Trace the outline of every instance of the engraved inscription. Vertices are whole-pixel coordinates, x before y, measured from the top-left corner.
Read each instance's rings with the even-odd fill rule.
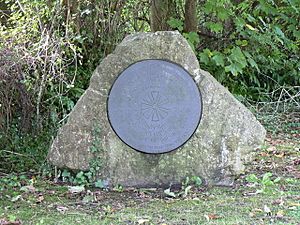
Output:
[[[151,127],[147,129],[147,135],[149,139],[152,143],[155,142],[160,142],[167,141],[168,138],[167,133],[164,127],[164,125],[158,125],[160,126]]]
[[[145,119],[149,121],[155,122],[159,122],[168,116],[168,112],[169,110],[167,107],[168,99],[162,96],[159,91],[150,91],[144,99],[142,100],[141,107],[142,114]]]
[[[192,135],[196,129],[200,120],[202,107],[200,94],[197,86],[188,72],[178,65],[167,61],[150,59],[137,62],[133,64],[122,72],[115,81],[109,95],[107,107],[109,121],[113,129],[123,142],[136,150],[147,153],[163,153],[171,151],[179,147],[187,141]]]

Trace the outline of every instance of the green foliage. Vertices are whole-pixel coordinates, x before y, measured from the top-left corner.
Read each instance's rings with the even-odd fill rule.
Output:
[[[42,167],[44,163],[47,154],[47,150],[51,144],[53,133],[53,131],[46,129],[38,134],[22,134],[19,129],[18,125],[12,125],[10,129],[5,131],[0,131],[0,153],[1,167],[4,171],[11,172],[21,172],[28,171],[28,167],[32,170],[39,171]]]
[[[101,188],[102,189],[106,187],[105,183],[100,179],[99,179],[95,181],[94,186],[97,188]]]
[[[95,185],[100,186],[104,186],[103,183],[101,184],[98,182],[97,184],[97,181],[101,181],[96,179],[99,174],[98,174],[101,169],[105,163],[103,151],[104,151],[103,146],[103,144],[101,140],[101,128],[98,122],[93,123],[95,124],[92,132],[93,138],[92,144],[90,148],[90,151],[95,154],[94,155],[92,159],[90,160],[89,164],[89,171],[91,174],[91,180],[92,182],[96,182]]]
[[[250,1],[243,1],[239,3],[235,3],[235,1],[225,0],[220,1],[206,0],[199,6],[200,10],[198,15],[200,24],[198,33],[183,34],[197,54],[202,68],[210,72],[235,95],[247,97],[254,100],[272,100],[279,97],[278,95],[272,97],[265,94],[271,92],[275,89],[284,86],[294,86],[300,83],[300,73],[299,69],[300,65],[299,57],[300,53],[299,46],[299,35],[300,5],[295,2],[281,0],[276,2],[266,0],[262,0],[255,3]],[[183,19],[173,18],[168,22],[172,28],[183,32]]]
[[[6,176],[0,178],[0,191],[4,191],[2,190],[7,189],[13,188],[20,187],[29,181],[25,175],[16,175],[12,173]]]
[[[246,177],[246,181],[255,185],[256,187],[257,185],[257,189],[256,193],[271,193],[275,190],[276,184],[280,182],[282,178],[278,177],[272,180],[273,174],[270,172],[268,172],[264,174],[260,180],[255,174],[251,174]]]
[[[171,191],[171,187],[168,187],[170,188],[164,190],[164,194],[169,197],[174,197],[172,198],[180,197],[184,197],[188,196],[192,189],[195,187],[199,188],[202,184],[202,180],[200,177],[196,176],[191,176],[193,177],[186,177],[184,181],[182,182],[181,186],[181,190],[177,191]]]
[[[266,100],[262,93],[269,93],[274,89],[281,86],[293,86],[300,83],[299,59],[299,35],[300,5],[293,1],[286,1],[282,0],[277,2],[265,0],[261,0],[257,2],[243,1],[237,4],[232,1],[226,0],[219,1],[207,0],[202,7],[203,9],[200,13],[200,21],[204,21],[203,26],[200,27],[200,34],[201,38],[199,52],[198,54],[201,67],[209,71],[235,94],[249,97],[255,100]]]
[[[168,21],[167,22],[170,26],[171,28],[176,29],[181,32],[183,31],[183,25],[184,27],[183,21],[175,18],[172,18]]]
[[[123,192],[124,191],[124,187],[122,185],[118,184],[113,188],[113,191],[119,192]]]
[[[65,169],[64,169],[59,176],[63,182],[67,182],[73,184],[71,185],[89,186],[93,186],[97,188],[107,188],[107,185],[103,180],[99,179],[96,178],[96,174],[94,174],[91,170],[87,171],[82,171],[76,172]]]
[[[92,132],[93,140],[90,147],[90,152],[94,154],[94,157],[90,160],[89,165],[90,166],[88,171],[80,171],[76,173],[73,172],[65,169],[62,172],[59,176],[62,180],[64,182],[69,182],[75,185],[93,185],[94,187],[101,188],[105,188],[107,187],[106,183],[102,180],[98,178],[99,174],[98,174],[102,167],[104,163],[102,158],[103,148],[101,138],[101,129],[98,123],[96,122],[95,121],[94,126]]]
[[[183,35],[189,43],[193,50],[195,51],[195,48],[200,41],[199,35],[195,32],[192,32],[186,33],[184,31]],[[175,29],[181,32],[183,32],[183,21],[178,19],[172,18],[166,22],[169,24],[171,28]]]
[[[102,58],[113,51],[115,46],[128,34],[138,31],[150,31],[149,2],[136,0],[120,1],[97,0],[92,2],[87,0],[77,1],[68,4],[64,1],[18,0],[5,0],[5,5],[9,13],[1,17],[0,32],[0,156],[2,163],[0,169],[4,171],[23,171],[32,168],[36,170],[43,164],[52,138],[58,127],[62,125],[84,90],[88,87],[91,74]],[[182,33],[198,56],[201,68],[209,71],[235,95],[257,100],[273,100],[281,96],[281,92],[275,90],[300,85],[300,62],[299,58],[300,32],[300,5],[298,0],[280,0],[276,1],[264,0],[255,1],[205,0],[198,3],[198,32]],[[177,18],[171,18],[168,23],[172,29],[183,32],[184,22],[183,1],[176,1]],[[90,163],[94,173],[101,168],[101,160],[93,159]],[[99,144],[96,138],[89,151],[98,155]],[[83,178],[78,178],[78,182],[85,182]]]
[[[203,183],[201,178],[197,176],[192,176],[191,179],[192,185],[193,183],[196,187],[200,187],[202,184]]]
[[[197,50],[195,49],[198,44],[200,41],[199,35],[195,32],[190,32],[188,33],[184,33],[183,35],[187,40],[190,45],[194,51]]]
[[[93,4],[89,1],[75,1],[67,5],[65,1],[52,1],[6,0],[3,4],[10,10],[6,17],[1,18],[0,33],[0,159],[5,158],[5,164],[0,165],[0,169],[6,171],[12,170],[21,171],[33,168],[32,164],[43,164],[47,151],[57,128],[65,122],[68,115],[83,92],[88,87],[90,76],[101,58],[110,53],[118,42],[123,39],[126,33],[134,31],[137,26],[142,26],[146,30],[145,21],[136,21],[134,7],[138,4],[142,13],[146,8],[135,0],[114,4],[110,1],[104,1],[96,0]],[[23,161],[30,161],[25,163],[21,162],[21,157]],[[31,158],[31,154],[36,156]]]

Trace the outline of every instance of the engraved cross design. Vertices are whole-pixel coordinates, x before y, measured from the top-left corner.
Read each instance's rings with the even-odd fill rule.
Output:
[[[144,118],[153,122],[158,122],[165,118],[168,114],[168,110],[170,110],[164,106],[168,103],[168,100],[160,95],[159,91],[151,91],[147,96],[146,98],[142,100],[141,106],[142,114],[144,117]]]

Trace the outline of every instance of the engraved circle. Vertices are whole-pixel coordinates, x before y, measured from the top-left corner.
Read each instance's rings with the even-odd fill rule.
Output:
[[[200,121],[202,110],[202,106],[201,95],[197,86],[190,74],[180,66],[174,63],[163,60],[144,60],[135,63],[124,70],[117,78],[112,85],[107,102],[107,111],[110,124],[117,136],[127,145],[136,150],[146,153],[165,153],[176,149],[183,145],[193,134],[197,128]]]

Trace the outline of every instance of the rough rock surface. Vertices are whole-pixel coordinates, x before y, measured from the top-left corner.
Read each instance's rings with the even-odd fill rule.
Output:
[[[143,33],[138,33],[127,37],[116,47],[115,51],[104,59],[96,69],[91,79],[89,87],[79,100],[70,115],[67,123],[60,129],[48,155],[48,159],[52,164],[62,168],[66,168],[82,170],[88,170],[91,161],[95,156],[101,159],[101,169],[98,175],[111,186],[118,184],[126,186],[162,186],[181,182],[185,177],[194,175],[202,177],[207,184],[218,185],[231,185],[235,177],[243,171],[246,163],[251,161],[251,157],[256,148],[263,143],[266,131],[250,111],[230,94],[228,90],[219,83],[207,72],[200,69],[197,59],[186,40],[177,32],[169,32]],[[131,149],[119,139],[110,126],[107,116],[106,101],[111,86],[118,75],[126,68],[133,63],[145,59],[164,59],[172,61],[182,66],[194,77],[202,93],[203,107],[202,119],[198,128],[190,140],[182,147],[170,153],[155,155],[144,154]],[[95,140],[100,141],[100,150],[93,154],[91,148],[94,144]],[[97,126],[102,132],[96,137],[94,130]]]

